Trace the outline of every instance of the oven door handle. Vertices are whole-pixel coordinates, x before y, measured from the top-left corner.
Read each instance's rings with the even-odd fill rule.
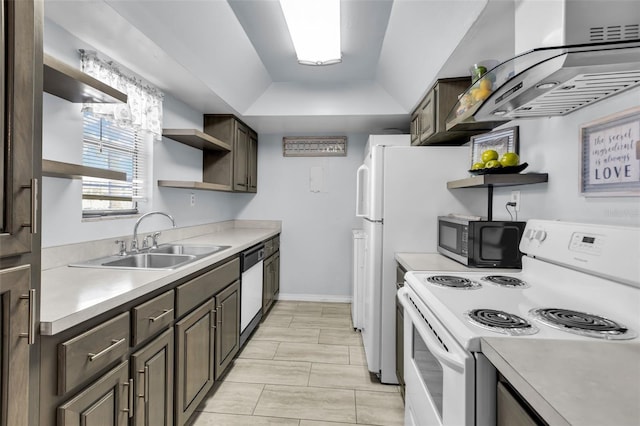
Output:
[[[433,334],[428,328],[424,319],[417,314],[417,310],[408,299],[408,290],[404,287],[398,291],[402,303],[405,309],[405,315],[409,316],[413,325],[418,331],[432,355],[437,358],[438,361],[459,372],[464,372],[465,368],[465,360],[457,354],[445,350],[437,340]]]

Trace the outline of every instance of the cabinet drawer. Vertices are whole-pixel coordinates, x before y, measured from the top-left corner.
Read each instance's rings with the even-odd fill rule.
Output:
[[[171,290],[133,308],[132,312],[133,334],[132,338],[133,346],[136,346],[165,328],[173,322],[174,318],[174,292]]]
[[[177,317],[180,317],[209,298],[240,277],[240,260],[236,258],[176,288],[176,310]]]
[[[115,361],[127,354],[129,347],[129,313],[126,312],[69,340],[60,344],[58,348],[58,388],[59,394],[65,393],[93,376]]]

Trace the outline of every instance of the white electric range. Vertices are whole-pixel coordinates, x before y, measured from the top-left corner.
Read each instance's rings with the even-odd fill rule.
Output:
[[[406,284],[399,292],[399,298],[405,309],[405,358],[406,404],[405,425],[495,425],[495,405],[496,371],[480,350],[480,338],[501,336],[517,339],[577,339],[606,342],[640,343],[640,228],[630,228],[551,221],[529,220],[519,249],[525,254],[521,271],[487,272],[480,271],[456,272],[431,271],[409,272],[405,277]]]

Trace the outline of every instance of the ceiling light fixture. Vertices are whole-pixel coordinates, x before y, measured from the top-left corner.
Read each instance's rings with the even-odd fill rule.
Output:
[[[340,0],[280,0],[280,4],[290,33],[299,63],[305,65],[329,65],[341,62],[340,37]]]

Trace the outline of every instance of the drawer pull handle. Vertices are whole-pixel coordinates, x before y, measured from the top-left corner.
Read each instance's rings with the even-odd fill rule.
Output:
[[[33,345],[35,342],[36,329],[35,328],[36,321],[35,318],[35,307],[36,289],[30,289],[28,293],[20,296],[19,298],[24,300],[28,300],[28,331],[25,333],[20,333],[19,337],[23,338],[27,338],[28,345]]]
[[[91,362],[102,356],[106,354],[112,350],[119,345],[125,342],[127,338],[121,338],[123,339],[116,340],[112,340],[111,344],[108,347],[97,353],[88,353],[88,358],[90,362]]]
[[[133,398],[134,393],[133,392],[133,379],[130,379],[126,382],[122,383],[123,386],[127,387],[127,399],[128,407],[122,410],[122,411],[127,412],[129,418],[133,417],[133,407],[134,403]]]
[[[144,383],[144,392],[145,390],[144,398],[144,402],[148,404],[149,398],[149,381],[150,383],[149,376],[149,366],[145,364],[144,371],[144,376],[145,374]]]
[[[153,323],[159,320],[165,316],[173,312],[173,309],[166,309],[162,311],[164,312],[163,313],[155,317],[149,317],[149,321]]]

